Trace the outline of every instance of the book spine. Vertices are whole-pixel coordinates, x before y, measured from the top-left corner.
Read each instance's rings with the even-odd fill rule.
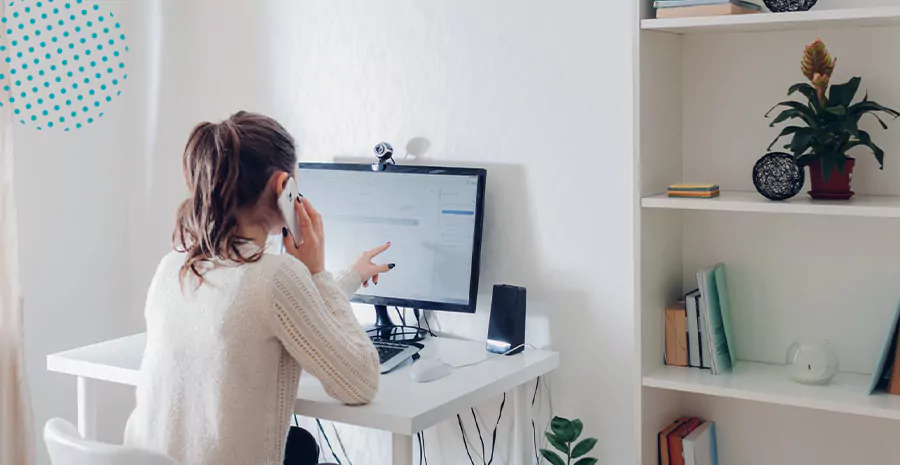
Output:
[[[683,448],[683,439],[703,422],[697,418],[691,418],[689,421],[670,434],[668,438],[669,448],[670,465],[685,465],[685,462]]]
[[[699,333],[699,320],[695,296],[696,292],[691,292],[686,297],[686,310],[687,328],[688,350],[689,350],[688,357],[689,366],[694,367],[702,367]]]
[[[699,319],[699,338],[701,353],[701,368],[711,368],[711,364],[710,341],[707,326],[707,322],[705,310],[705,304],[702,298],[701,294],[697,293],[694,297],[698,309]]]
[[[887,388],[887,393],[894,395],[900,395],[900,366],[898,366],[898,362],[900,362],[900,337],[897,337],[897,343],[895,349],[893,368],[889,380]]]
[[[686,312],[684,302],[680,302],[665,309],[665,330],[666,364],[676,366],[688,366],[687,329]]]

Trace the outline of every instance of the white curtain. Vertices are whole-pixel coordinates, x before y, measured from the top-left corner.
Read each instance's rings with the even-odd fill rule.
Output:
[[[34,442],[32,414],[25,373],[23,348],[22,301],[19,278],[17,231],[17,219],[14,195],[13,174],[14,166],[11,111],[10,104],[6,103],[0,110],[0,465],[30,465],[34,463]],[[0,73],[6,78],[0,81],[0,89],[9,83],[8,65],[0,60]],[[8,92],[0,90],[0,101],[9,103]],[[0,6],[0,17],[5,16],[5,1]]]

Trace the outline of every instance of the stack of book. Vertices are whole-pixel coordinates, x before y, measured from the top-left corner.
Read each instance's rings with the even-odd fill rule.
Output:
[[[659,465],[718,465],[715,423],[695,418],[684,417],[675,421],[658,433],[659,450]]]
[[[720,193],[719,185],[714,184],[673,184],[666,189],[669,197],[703,198],[709,198],[718,197]]]
[[[665,309],[665,363],[669,365],[710,369],[712,373],[717,375],[731,370],[735,362],[734,337],[732,332],[730,303],[724,265],[719,263],[713,267],[697,272],[698,289],[688,293],[683,300]]]
[[[758,4],[742,0],[655,0],[654,5],[657,10],[657,18],[674,18],[728,15],[760,13],[761,8]]]

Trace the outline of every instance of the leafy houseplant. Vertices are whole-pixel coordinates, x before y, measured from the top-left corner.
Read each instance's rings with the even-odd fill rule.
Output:
[[[785,127],[770,145],[769,150],[783,136],[792,136],[791,142],[783,147],[792,153],[799,167],[809,166],[812,189],[810,195],[814,198],[848,198],[853,195],[850,189],[850,181],[855,160],[847,156],[848,151],[858,146],[865,146],[872,150],[882,170],[885,152],[874,143],[870,134],[858,128],[861,117],[868,114],[875,117],[884,130],[887,126],[877,113],[882,113],[897,119],[900,114],[896,111],[869,100],[867,95],[859,102],[852,104],[862,80],[857,76],[842,84],[828,86],[837,60],[831,57],[825,45],[819,38],[805,48],[800,68],[810,83],[799,83],[790,87],[788,95],[800,92],[809,102],[786,101],[778,103],[766,115],[767,119],[776,108],[783,107],[783,111],[771,122],[770,127],[789,120],[796,120],[804,125],[793,125]]]
[[[564,455],[562,457],[552,450],[544,449],[540,450],[541,455],[553,465],[570,465],[574,459],[578,459],[573,465],[593,465],[597,463],[597,458],[583,457],[598,443],[596,438],[586,438],[576,443],[582,432],[583,428],[582,422],[578,419],[570,420],[556,416],[552,420],[550,426],[551,431],[545,432],[546,438],[553,447]]]

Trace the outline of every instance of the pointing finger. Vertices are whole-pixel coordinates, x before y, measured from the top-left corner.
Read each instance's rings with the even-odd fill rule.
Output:
[[[365,253],[368,258],[371,259],[389,249],[391,245],[391,242],[387,242],[387,243],[369,250]]]

